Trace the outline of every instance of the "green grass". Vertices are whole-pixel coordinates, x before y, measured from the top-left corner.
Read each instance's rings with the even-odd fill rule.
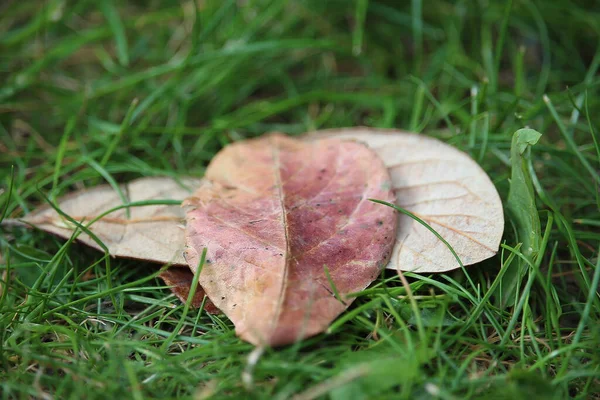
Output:
[[[382,276],[323,334],[292,346],[265,351],[254,364],[251,346],[237,339],[227,318],[186,309],[156,277],[158,266],[114,258],[38,231],[1,227],[0,392],[3,398],[272,398],[349,398],[464,399],[600,398],[600,299],[598,294],[600,230],[600,112],[600,7],[597,1],[543,0],[483,1],[287,1],[280,0],[216,1],[118,1],[48,0],[43,2],[7,1],[0,3],[0,208],[9,217],[19,217],[45,201],[83,187],[155,175],[201,175],[214,153],[227,143],[277,129],[295,135],[312,129],[362,125],[406,129],[437,137],[469,153],[489,173],[506,206],[511,185],[511,141],[514,131],[529,126],[544,135],[520,163],[524,174],[531,174],[532,213],[508,213],[503,247],[496,257],[465,270],[435,276],[407,274],[410,291],[393,272]],[[540,220],[535,251],[521,252],[522,227]],[[510,283],[517,287],[510,297],[501,299]]]

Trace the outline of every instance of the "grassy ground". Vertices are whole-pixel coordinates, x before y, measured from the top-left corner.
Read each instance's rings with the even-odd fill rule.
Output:
[[[440,138],[470,153],[491,176],[505,202],[511,189],[510,142],[514,131],[527,125],[544,134],[524,163],[525,174],[532,172],[536,203],[527,213],[509,214],[503,248],[497,257],[467,269],[472,286],[463,272],[432,276],[409,276],[414,296],[410,299],[395,273],[386,274],[361,296],[329,332],[296,345],[265,352],[254,365],[247,360],[253,348],[237,339],[226,317],[188,312],[154,276],[158,267],[134,261],[109,259],[99,252],[35,231],[1,228],[0,389],[3,398],[266,398],[361,398],[451,399],[600,398],[600,301],[597,290],[600,275],[599,122],[600,5],[595,1],[554,0],[472,1],[287,1],[280,0],[206,1],[129,1],[47,0],[43,2],[3,0],[0,7],[0,207],[10,217],[21,216],[45,200],[82,187],[152,175],[199,175],[216,151],[226,143],[276,129],[295,134],[318,128],[362,125],[407,129]],[[522,259],[520,228],[533,225],[538,217],[542,225],[534,251]],[[519,270],[525,274],[516,291],[503,303],[497,299],[517,279]]]

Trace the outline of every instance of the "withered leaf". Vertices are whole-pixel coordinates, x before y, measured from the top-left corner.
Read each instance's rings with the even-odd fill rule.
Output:
[[[206,172],[206,180],[190,199],[186,199],[186,258],[193,271],[197,270],[202,249],[207,248],[207,258],[200,276],[200,283],[214,304],[232,320],[240,337],[256,345],[282,345],[322,332],[354,299],[347,294],[364,289],[376,278],[381,268],[387,263],[396,233],[396,212],[391,208],[371,202],[369,198],[394,201],[389,174],[380,159],[363,144],[333,139],[310,142],[295,140],[279,135],[270,135],[261,138],[229,145],[214,158]]]
[[[172,267],[162,272],[159,276],[167,285],[169,285],[172,291],[179,300],[184,303],[186,302],[190,293],[190,289],[194,279],[194,275],[188,267],[182,268]],[[190,305],[194,308],[199,308],[204,300],[205,294],[203,290],[198,285]],[[213,305],[211,301],[207,299],[203,309],[212,314],[216,314],[220,311]]]
[[[465,153],[436,139],[420,134],[415,134],[394,130],[385,130],[366,128],[344,128],[346,129],[316,131],[307,136],[310,140],[328,138],[355,140],[365,143],[377,153],[389,170],[398,206],[411,212],[426,222],[434,229],[452,246],[464,265],[473,264],[493,256],[498,250],[504,227],[504,218],[502,204],[496,188],[481,167]],[[460,267],[454,256],[445,244],[418,222],[406,215],[399,215],[397,241],[387,268],[398,270],[424,273],[449,271]]]
[[[128,217],[126,209],[120,209],[109,214],[89,226],[89,230],[101,240],[112,256],[140,259],[155,262],[179,265],[186,264],[183,257],[184,237],[184,213],[179,205],[155,205],[130,207]],[[102,185],[90,189],[80,190],[65,196],[58,200],[58,206],[63,212],[84,225],[110,209],[124,204],[118,193],[110,185]],[[198,187],[200,181],[195,179],[183,179],[179,181],[168,177],[149,177],[136,180],[121,186],[122,192],[130,203],[151,200],[182,200],[188,196],[194,188]],[[77,227],[64,218],[47,204],[21,218],[21,221],[64,238],[70,238]],[[102,251],[101,246],[84,232],[76,238],[85,244]]]

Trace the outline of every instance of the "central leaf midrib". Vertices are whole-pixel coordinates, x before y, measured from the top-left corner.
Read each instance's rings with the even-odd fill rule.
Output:
[[[277,138],[272,138],[271,143],[274,169],[275,185],[280,202],[281,214],[281,220],[283,225],[284,231],[285,250],[284,251],[282,278],[278,301],[273,319],[271,323],[271,328],[269,334],[272,335],[276,332],[283,308],[287,291],[290,247],[288,225],[285,203],[285,196],[281,176],[280,150],[277,144]]]

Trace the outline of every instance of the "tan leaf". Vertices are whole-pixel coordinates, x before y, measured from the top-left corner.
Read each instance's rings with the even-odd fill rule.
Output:
[[[374,280],[388,259],[396,229],[396,214],[391,208],[371,202],[367,198],[394,201],[387,171],[378,157],[364,145],[335,139],[309,142],[295,140],[279,135],[271,135],[257,139],[229,145],[214,158],[206,172],[207,181],[183,204],[187,209],[186,244],[186,258],[192,270],[196,270],[202,250],[207,248],[207,259],[200,276],[200,283],[210,298],[234,323],[239,336],[254,344],[282,345],[322,332],[354,299],[347,294],[364,289]],[[325,272],[326,267],[335,285],[331,285]]]
[[[131,206],[129,218],[124,208],[111,213],[89,226],[90,231],[102,241],[112,256],[132,258],[162,263],[185,264],[183,256],[184,238],[184,213],[179,205]],[[109,184],[74,192],[58,200],[58,206],[62,211],[77,221],[88,222],[106,211],[124,204],[117,192]],[[169,177],[149,177],[136,180],[121,186],[121,190],[130,203],[149,200],[182,200],[189,195],[194,188],[199,186],[199,180],[191,179],[184,179],[179,182]],[[76,226],[61,216],[51,206],[45,205],[25,216],[21,220],[38,228],[65,238],[71,238]],[[81,233],[76,239],[98,250],[103,250],[94,240],[85,233]]]
[[[478,164],[465,153],[436,139],[420,134],[415,134],[394,130],[371,129],[362,127],[319,131],[309,134],[309,138],[337,138],[364,142],[379,155],[390,172],[397,205],[411,212],[426,222],[434,229],[452,246],[464,265],[473,264],[493,256],[498,250],[504,227],[504,220],[502,204],[496,189],[487,175]],[[422,225],[406,215],[399,215],[397,241],[387,268],[424,273],[449,271],[460,267],[449,248]]]

